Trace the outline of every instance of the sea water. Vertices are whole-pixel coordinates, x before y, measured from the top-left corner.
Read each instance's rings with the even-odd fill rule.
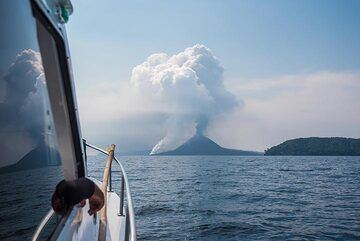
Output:
[[[121,157],[129,178],[136,215],[138,239],[143,240],[171,241],[176,240],[329,240],[360,240],[360,157],[325,157],[227,156],[169,156],[155,157],[138,156],[136,157]],[[0,201],[0,240],[29,240],[40,220],[50,208],[50,196],[58,180],[63,178],[59,173],[60,167],[49,167],[0,175]],[[106,157],[97,156],[88,158],[88,169],[90,176],[102,179]],[[120,174],[114,162],[113,187],[119,194]],[[28,182],[34,182],[30,189]]]
[[[298,157],[255,156],[134,156],[120,158],[126,169],[130,183],[136,216],[138,240],[309,240],[360,240],[360,157]],[[106,157],[88,157],[89,175],[101,179]],[[113,188],[119,193],[120,181],[119,171],[113,174]],[[118,170],[114,164],[114,171]]]

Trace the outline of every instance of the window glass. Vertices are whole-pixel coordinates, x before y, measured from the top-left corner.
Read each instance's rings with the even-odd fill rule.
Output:
[[[31,10],[30,1],[14,0],[0,1],[0,15],[2,20],[0,23],[0,151],[0,240],[29,240],[42,218],[49,210],[51,206],[51,194],[56,185],[63,177],[54,124],[46,85],[47,81],[43,69],[36,30],[36,23]]]

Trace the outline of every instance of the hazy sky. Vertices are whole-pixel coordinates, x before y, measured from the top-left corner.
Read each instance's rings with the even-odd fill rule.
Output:
[[[235,96],[239,104],[230,113],[212,119],[205,133],[224,146],[242,149],[261,150],[291,138],[311,136],[337,136],[360,137],[360,1],[210,1],[149,1],[105,1],[73,0],[74,12],[67,25],[78,97],[83,136],[90,141],[103,146],[115,141],[122,150],[150,149],[167,134],[166,124],[171,114],[150,97],[145,98],[134,91],[131,83],[133,69],[147,61],[148,57],[155,53],[165,53],[170,57],[198,44],[206,46],[217,59],[222,67],[225,88]]]

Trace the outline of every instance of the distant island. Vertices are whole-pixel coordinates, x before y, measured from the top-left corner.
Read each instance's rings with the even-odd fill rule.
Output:
[[[337,137],[324,138],[316,137],[310,137],[308,138],[299,138],[286,141],[276,146],[270,148],[266,150],[264,155],[283,155],[306,156],[360,156],[360,139],[347,138]]]
[[[173,150],[160,153],[153,155],[248,155],[246,156],[253,155],[263,155],[263,153],[251,151],[248,151],[232,149],[224,148],[219,145],[210,139],[201,134],[197,134],[177,148]]]
[[[34,169],[49,166],[60,166],[61,164],[60,159],[60,155],[57,150],[47,146],[43,143],[28,153],[17,162],[14,164],[3,167],[0,168],[0,174],[13,172],[31,169]],[[48,162],[52,160],[52,163]],[[51,154],[53,156],[50,158]]]

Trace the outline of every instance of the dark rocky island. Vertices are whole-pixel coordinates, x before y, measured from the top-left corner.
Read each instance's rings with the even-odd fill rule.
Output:
[[[360,156],[360,139],[333,137],[327,138],[313,137],[307,138],[300,138],[296,139],[288,140],[276,146],[270,148],[265,151],[265,155],[283,155],[306,156]]]
[[[251,151],[247,151],[232,149],[224,148],[219,145],[210,139],[200,134],[196,134],[196,135],[174,150],[169,151],[160,153],[153,155],[248,155],[263,155],[263,153]]]
[[[44,144],[42,144],[28,153],[20,160],[14,164],[3,167],[0,168],[0,174],[13,172],[31,169],[34,169],[49,166],[57,166],[61,165],[60,158],[60,154],[54,149],[49,147]]]

